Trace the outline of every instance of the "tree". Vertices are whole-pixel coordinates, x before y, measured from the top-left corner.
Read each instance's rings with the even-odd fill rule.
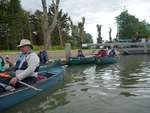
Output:
[[[111,34],[112,30],[110,26],[109,31],[109,41],[112,42],[112,38]]]
[[[51,43],[51,37],[52,31],[53,31],[55,27],[57,22],[57,18],[59,9],[58,10],[59,6],[59,1],[61,0],[56,0],[56,2],[54,2],[54,0],[52,2],[53,7],[54,5],[54,17],[50,25],[49,21],[50,21],[48,17],[48,13],[47,8],[46,0],[41,0],[42,2],[43,13],[42,24],[43,33],[44,41],[44,48],[46,49],[52,46]]]
[[[98,34],[97,43],[102,43],[101,30],[102,25],[98,25],[97,23],[97,30]]]
[[[70,42],[72,46],[76,46],[77,48],[78,44],[79,40],[78,42],[79,36],[79,31],[78,33],[79,29],[78,31],[78,26],[73,24],[72,20],[70,19],[72,18],[69,18],[71,30],[71,33]]]
[[[29,37],[29,32],[27,27],[25,27],[25,26],[27,22],[26,13],[22,8],[20,4],[20,0],[1,0],[0,3],[0,49],[16,49],[16,46],[19,42],[22,37],[23,39],[25,35],[26,38]]]
[[[31,29],[32,34],[31,32],[32,36],[33,44],[42,45],[43,45],[44,40],[43,39],[42,24],[41,20],[42,16],[43,13],[41,11],[37,10],[36,10],[34,14],[29,14],[29,21]]]
[[[60,10],[58,16],[57,26],[59,34],[60,40],[60,44],[63,48],[64,46],[64,44],[66,39],[63,37],[67,37],[67,36],[69,33],[69,25],[68,20],[69,22],[69,17],[67,13],[63,14],[62,10]]]
[[[147,28],[146,27],[147,24],[143,22],[140,22],[135,16],[128,14],[128,11],[126,10],[122,12],[121,13],[120,15],[116,17],[117,25],[117,29],[118,33],[117,34],[119,35],[117,35],[119,39],[128,39],[132,38],[133,35],[137,32],[139,33],[140,37],[146,37],[144,36],[149,35],[149,32]]]
[[[83,43],[93,43],[93,38],[91,34],[90,33],[86,33],[85,31],[84,35],[85,34],[83,39]]]
[[[84,35],[84,27],[85,21],[85,17],[82,17],[82,22],[79,22],[78,24],[78,28],[79,32],[78,30],[79,34],[78,36],[79,38],[79,47],[82,48],[82,46]]]
[[[71,33],[70,42],[73,46],[78,47],[82,48],[80,47],[82,47],[82,43],[93,43],[92,35],[88,33],[87,34],[85,30],[84,32],[84,27],[85,19],[83,16],[82,21],[83,22],[79,22],[78,25],[74,25],[70,17],[69,21],[70,20]]]
[[[62,8],[58,13],[57,21],[56,26],[57,30],[55,29],[54,28],[56,34],[57,32],[58,31],[60,43],[61,46],[64,47],[64,44],[67,39],[65,38],[69,36],[66,35],[69,35],[69,17],[67,13],[63,13]],[[53,18],[55,14],[54,13],[54,6],[53,5],[50,7],[49,8],[48,16],[51,18]]]

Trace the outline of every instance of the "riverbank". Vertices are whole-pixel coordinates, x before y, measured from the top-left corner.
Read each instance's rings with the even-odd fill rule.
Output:
[[[58,50],[56,51],[46,51],[48,52],[48,56],[49,60],[54,59],[65,59],[66,58],[65,53],[65,51],[63,50]],[[8,55],[10,57],[13,59],[16,59],[17,56],[19,51],[13,51],[15,52],[11,51],[12,52],[5,51],[7,52],[3,51],[1,53],[0,51],[0,55],[4,57]],[[92,55],[93,54],[93,50],[83,50],[84,55],[87,56]],[[71,50],[71,56],[77,56],[77,50]],[[37,53],[40,51],[35,51]]]

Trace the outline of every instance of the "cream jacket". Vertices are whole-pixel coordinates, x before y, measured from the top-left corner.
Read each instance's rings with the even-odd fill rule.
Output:
[[[31,76],[35,76],[36,77],[37,76],[37,72],[34,72],[37,67],[38,67],[40,62],[39,63],[39,58],[36,53],[31,53],[29,54],[25,57],[25,58],[28,64],[28,67],[24,70],[16,70],[16,77],[20,80],[21,80],[27,77]]]

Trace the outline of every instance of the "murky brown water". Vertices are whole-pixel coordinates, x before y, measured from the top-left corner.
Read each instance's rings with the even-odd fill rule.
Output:
[[[48,91],[42,94],[32,98],[29,100],[15,106],[11,108],[3,113],[149,113],[150,109],[150,55],[136,55],[138,56],[131,55],[128,56],[121,56],[117,64],[110,65],[104,66],[89,65],[77,66],[67,67],[66,69],[63,83],[58,84],[57,88],[54,90]]]

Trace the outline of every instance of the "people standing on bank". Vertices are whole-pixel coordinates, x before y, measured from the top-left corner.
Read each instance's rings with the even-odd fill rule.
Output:
[[[16,47],[20,48],[21,53],[19,55],[16,62],[15,67],[16,76],[14,77],[10,80],[10,84],[14,85],[15,86],[17,82],[24,79],[28,77],[37,77],[37,71],[39,64],[39,58],[37,54],[33,52],[32,53],[32,48],[33,48],[30,41],[27,39],[22,39],[20,43],[21,44]],[[6,61],[7,63],[12,64],[12,63],[9,59],[9,57]]]
[[[48,54],[44,48],[43,49],[43,46],[38,54],[40,61],[40,65],[46,64],[48,60]]]

